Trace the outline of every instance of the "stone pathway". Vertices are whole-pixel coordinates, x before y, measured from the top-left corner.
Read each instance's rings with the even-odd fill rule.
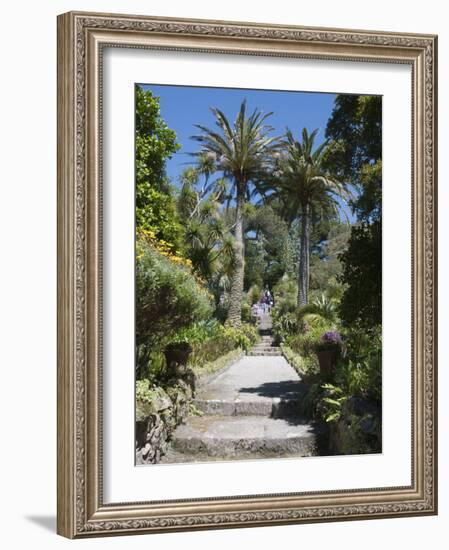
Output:
[[[298,415],[298,401],[304,396],[305,388],[296,372],[286,361],[277,347],[273,345],[271,333],[271,320],[268,315],[258,327],[263,340],[254,349],[198,391],[194,404],[203,416],[193,415],[175,430],[169,451],[161,462],[188,462],[263,457],[310,456],[317,454],[319,431],[315,425]]]
[[[263,314],[260,318],[258,329],[261,337],[261,341],[256,344],[248,354],[250,356],[281,356],[281,349],[273,344],[272,327],[272,320],[270,314]]]

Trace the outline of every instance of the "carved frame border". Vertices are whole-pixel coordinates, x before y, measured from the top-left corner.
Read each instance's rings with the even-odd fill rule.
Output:
[[[427,35],[313,28],[246,23],[71,12],[58,17],[58,514],[57,529],[59,534],[72,538],[91,536],[221,528],[433,514],[437,514],[437,402],[436,357],[437,287],[436,180],[437,36]],[[102,50],[105,46],[168,49],[249,55],[265,55],[368,62],[405,63],[412,66],[413,249],[412,253],[413,305],[412,466],[413,478],[411,487],[384,488],[274,495],[262,495],[138,503],[102,504],[101,376],[102,368],[101,336],[102,332],[101,207],[101,122]]]

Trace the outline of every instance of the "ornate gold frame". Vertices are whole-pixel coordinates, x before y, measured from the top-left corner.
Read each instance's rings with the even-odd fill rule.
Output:
[[[436,251],[436,150],[437,36],[227,22],[71,12],[58,17],[58,521],[58,533],[71,538],[105,535],[236,527],[436,514],[437,510],[436,367]],[[413,249],[412,422],[412,484],[407,487],[243,497],[220,497],[201,500],[136,503],[104,504],[102,500],[101,405],[102,332],[101,319],[101,68],[102,48],[106,46],[148,48],[273,56],[281,56],[410,64],[412,69]]]

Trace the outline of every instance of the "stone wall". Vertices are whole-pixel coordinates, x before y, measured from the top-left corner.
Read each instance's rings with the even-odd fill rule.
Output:
[[[378,453],[382,452],[382,428],[381,407],[375,403],[367,399],[358,397],[351,397],[343,404],[341,415],[338,421],[330,423],[329,430],[329,448],[332,454],[354,454]]]
[[[162,387],[152,387],[151,392],[151,399],[142,401],[136,400],[136,464],[157,464],[166,453],[175,428],[187,418],[196,389],[209,382],[242,356],[242,350],[237,348],[222,356],[213,362],[204,366],[200,374],[194,372],[191,368],[178,364],[171,370],[172,378],[164,382]]]
[[[187,417],[194,390],[194,384],[192,379],[184,377],[170,380],[162,387],[155,388],[150,402],[144,402],[137,400],[136,405],[136,464],[154,464],[159,462],[161,458],[166,452],[173,430]]]

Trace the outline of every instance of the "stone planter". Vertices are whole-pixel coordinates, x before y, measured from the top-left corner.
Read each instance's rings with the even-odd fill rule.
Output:
[[[166,359],[167,373],[170,376],[174,376],[183,374],[186,370],[188,360],[192,350],[191,346],[188,343],[182,342],[180,343],[176,343],[170,344],[165,348],[164,353]]]

